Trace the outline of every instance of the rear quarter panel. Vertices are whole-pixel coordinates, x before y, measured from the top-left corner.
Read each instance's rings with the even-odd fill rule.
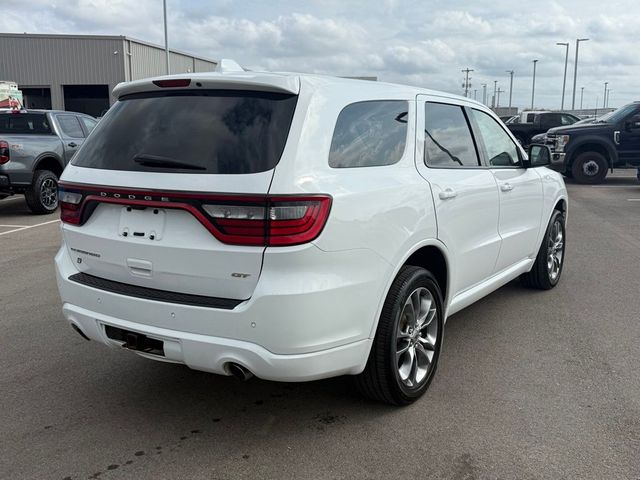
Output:
[[[63,165],[61,159],[63,155],[63,148],[61,140],[55,135],[4,135],[0,134],[0,139],[7,141],[10,146],[10,160],[7,164],[0,166],[0,172],[10,175],[11,184],[27,183],[31,183],[34,168],[39,160],[48,157],[54,158],[60,162],[61,168]]]

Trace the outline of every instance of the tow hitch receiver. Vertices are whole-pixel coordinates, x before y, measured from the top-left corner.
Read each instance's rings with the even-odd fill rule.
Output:
[[[150,338],[143,334],[129,331],[114,327],[105,325],[105,334],[111,339],[123,342],[122,347],[128,349],[141,352],[164,356],[163,341],[151,338]]]

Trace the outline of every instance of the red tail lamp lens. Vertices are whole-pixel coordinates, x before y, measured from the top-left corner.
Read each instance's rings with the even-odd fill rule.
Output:
[[[157,86],[164,88],[187,87],[190,85],[191,79],[167,79],[165,80],[157,80],[152,82]]]

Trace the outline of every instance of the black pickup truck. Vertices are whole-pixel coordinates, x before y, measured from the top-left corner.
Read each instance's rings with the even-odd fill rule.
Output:
[[[552,162],[551,167],[569,177],[573,177],[578,183],[593,184],[601,183],[606,177],[608,170],[618,167],[640,167],[640,100],[621,107],[589,124],[584,124],[554,128],[549,130],[545,141],[552,150]]]
[[[581,119],[571,114],[560,112],[545,112],[535,114],[532,123],[507,123],[506,125],[511,131],[522,146],[525,147],[531,143],[531,138],[538,134],[547,132],[551,128],[560,126],[571,125]]]

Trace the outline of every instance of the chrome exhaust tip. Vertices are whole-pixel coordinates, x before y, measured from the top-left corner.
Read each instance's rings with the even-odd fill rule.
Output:
[[[246,381],[252,378],[253,374],[246,368],[236,363],[229,363],[227,366],[227,370],[231,375],[240,380]]]

